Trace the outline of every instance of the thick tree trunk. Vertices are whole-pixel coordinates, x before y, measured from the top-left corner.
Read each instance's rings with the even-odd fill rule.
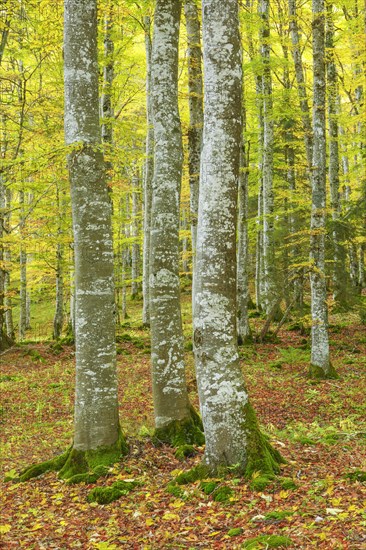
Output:
[[[155,153],[152,207],[151,219],[152,223],[150,249],[150,315],[152,346],[152,372],[156,433],[157,437],[174,444],[169,435],[172,428],[183,423],[192,422],[186,383],[180,299],[179,258],[179,213],[183,155],[181,129],[178,107],[178,52],[181,5],[180,0],[157,0],[155,14],[152,59],[152,96],[154,119]]]
[[[81,451],[95,450],[102,446],[110,447],[116,444],[119,437],[118,404],[115,359],[115,347],[113,250],[111,220],[111,204],[106,184],[104,159],[101,150],[98,105],[98,74],[96,28],[96,3],[92,0],[65,0],[65,39],[64,46],[65,68],[65,131],[66,143],[70,145],[83,143],[71,152],[68,159],[71,188],[75,250],[75,284],[76,304],[75,321],[76,343],[76,385],[74,449]]]
[[[150,271],[150,249],[151,227],[152,184],[154,169],[154,136],[151,89],[151,53],[152,49],[151,36],[151,22],[150,17],[144,17],[146,64],[147,69],[146,78],[146,116],[147,120],[146,153],[144,170],[143,193],[144,200],[143,205],[144,212],[143,215],[144,224],[143,245],[143,323],[146,327],[150,325],[150,287],[149,283]]]
[[[201,42],[200,23],[198,13],[197,0],[184,0],[184,7],[186,23],[188,48],[187,58],[189,83],[189,104],[190,120],[188,134],[188,154],[190,197],[191,231],[192,247],[192,308],[194,303],[195,285],[195,265],[196,251],[198,207],[199,193],[200,159],[202,143],[203,119],[203,90],[201,52]]]
[[[74,439],[72,448],[59,457],[29,468],[20,477],[20,481],[24,481],[50,470],[60,470],[60,477],[76,482],[81,481],[92,482],[108,471],[108,466],[118,460],[122,452],[128,451],[120,429],[118,415],[118,398],[115,356],[114,285],[113,252],[111,217],[111,204],[106,183],[106,172],[101,146],[98,106],[97,19],[96,0],[65,0],[64,20],[65,98],[65,140],[71,150],[68,160],[71,189],[75,251],[75,286],[76,386]]]
[[[325,274],[325,233],[326,211],[326,138],[325,115],[326,92],[325,71],[325,25],[324,0],[312,0],[313,22],[313,69],[314,73],[313,96],[313,128],[314,134],[313,151],[312,184],[311,234],[310,247],[310,259],[313,267],[310,277],[311,291],[312,337],[310,374],[314,377],[326,378],[335,377],[335,372],[330,363],[329,350],[328,319],[327,292]]]
[[[195,354],[199,396],[206,440],[204,462],[210,470],[214,471],[221,466],[237,465],[249,474],[264,469],[264,455],[269,456],[268,469],[272,472],[278,466],[270,461],[271,454],[260,435],[254,413],[250,407],[238,356],[236,320],[236,244],[237,200],[242,129],[242,63],[237,0],[203,0],[203,31],[205,90],[204,100],[205,108],[197,241],[197,272],[194,329]]]

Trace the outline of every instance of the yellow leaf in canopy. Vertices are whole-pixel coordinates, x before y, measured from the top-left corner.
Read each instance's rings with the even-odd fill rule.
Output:
[[[7,524],[3,524],[5,525],[0,525],[0,534],[5,534],[11,530],[11,525]]]

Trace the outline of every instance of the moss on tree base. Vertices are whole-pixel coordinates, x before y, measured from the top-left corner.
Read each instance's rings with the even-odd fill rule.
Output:
[[[128,447],[124,436],[120,429],[118,439],[116,443],[108,447],[103,447],[93,450],[83,451],[77,450],[71,447],[64,453],[50,460],[29,467],[22,472],[16,481],[24,482],[50,471],[59,471],[58,477],[70,483],[78,483],[82,482],[89,483],[94,483],[98,478],[107,473],[110,466],[118,461],[122,455],[126,455],[128,451]]]
[[[251,479],[255,473],[259,473],[261,478],[273,479],[276,474],[280,473],[280,465],[287,463],[279,452],[273,448],[268,439],[260,430],[254,409],[248,401],[244,406],[244,428],[247,438],[246,462],[244,466],[244,477]]]
[[[309,377],[313,379],[320,380],[335,379],[339,379],[339,376],[331,363],[330,364],[328,370],[326,371],[322,368],[316,365],[312,364],[310,365],[309,372]]]
[[[202,446],[205,441],[202,422],[200,417],[192,406],[190,408],[190,416],[180,420],[175,420],[164,426],[157,428],[156,429],[152,438],[154,444],[157,445],[166,444],[171,446],[177,448],[177,458],[183,458],[186,456],[191,456],[194,451],[193,445]]]

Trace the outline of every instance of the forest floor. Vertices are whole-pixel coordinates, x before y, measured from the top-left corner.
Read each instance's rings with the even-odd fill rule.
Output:
[[[281,330],[278,341],[241,347],[241,358],[249,392],[263,430],[287,460],[280,477],[262,491],[253,491],[247,482],[234,476],[218,481],[233,490],[227,503],[216,502],[202,491],[199,482],[184,487],[179,497],[167,492],[167,486],[177,473],[190,468],[200,460],[203,449],[194,457],[181,462],[175,458],[173,450],[167,447],[154,448],[149,437],[153,428],[148,332],[141,327],[136,313],[124,326],[119,337],[120,419],[130,442],[130,455],[112,469],[109,476],[92,485],[66,485],[53,472],[23,484],[3,482],[4,475],[13,476],[27,465],[59,454],[69,446],[72,435],[74,379],[74,352],[71,346],[53,350],[50,342],[26,343],[14,347],[0,356],[0,423],[1,445],[0,548],[111,550],[122,548],[155,550],[166,549],[216,549],[267,548],[266,543],[245,547],[247,539],[261,535],[283,535],[291,539],[290,549],[366,549],[366,482],[346,478],[348,473],[366,470],[366,412],[365,389],[366,359],[366,326],[357,325],[355,319],[332,317],[331,342],[333,363],[340,376],[339,380],[314,383],[307,376],[309,360],[309,338],[296,331]],[[120,479],[133,479],[141,482],[131,493],[108,505],[88,504],[85,498],[95,485],[109,485]],[[188,378],[191,399],[197,407],[197,394],[193,372],[193,359],[187,341]],[[187,337],[190,332],[189,297],[185,296],[184,320]]]

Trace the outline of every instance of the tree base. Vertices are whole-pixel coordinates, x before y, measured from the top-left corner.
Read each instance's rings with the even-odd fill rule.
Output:
[[[326,371],[322,368],[316,365],[311,364],[309,370],[309,377],[313,379],[318,380],[339,379],[339,376],[331,363],[330,364],[328,370]]]
[[[180,448],[192,450],[191,446],[196,445],[200,446],[204,444],[205,440],[203,432],[203,425],[200,417],[193,407],[190,405],[190,416],[180,420],[175,420],[164,426],[157,428],[156,429],[152,438],[154,444],[156,445],[167,444],[178,449],[177,454]],[[183,457],[186,456],[185,452],[183,452]]]
[[[244,407],[243,413],[244,421],[244,430],[246,434],[247,441],[245,462],[242,464],[235,464],[231,465],[225,464],[213,467],[203,462],[192,469],[177,476],[174,480],[176,484],[181,485],[187,484],[212,477],[218,477],[222,478],[235,471],[247,479],[253,479],[251,487],[257,490],[261,490],[271,482],[280,471],[280,465],[287,463],[277,450],[273,448],[268,439],[260,430],[255,412],[249,401]]]
[[[82,482],[89,483],[93,483],[100,477],[107,474],[110,466],[119,461],[120,457],[126,455],[128,451],[128,447],[124,436],[120,430],[117,442],[109,447],[101,447],[95,450],[83,451],[77,450],[71,447],[64,453],[50,460],[31,466],[24,470],[16,480],[18,482],[24,482],[50,471],[59,471],[58,477],[70,483],[78,483]]]
[[[260,430],[254,409],[248,401],[244,406],[244,430],[247,436],[247,445],[246,462],[243,469],[243,476],[248,479],[253,478],[253,474],[259,474],[263,478],[273,479],[276,475],[280,473],[280,465],[287,463],[277,450],[273,448],[268,439]]]

